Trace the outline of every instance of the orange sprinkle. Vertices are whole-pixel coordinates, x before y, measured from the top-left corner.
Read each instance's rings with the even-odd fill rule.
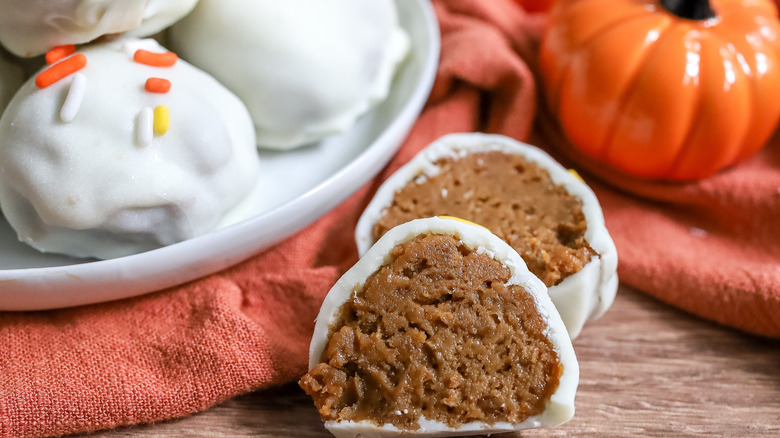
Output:
[[[168,80],[163,78],[159,78],[151,77],[153,78],[148,78],[145,84],[145,91],[152,93],[166,93],[170,91],[171,87],[171,82]]]
[[[87,63],[87,57],[83,54],[79,53],[58,63],[53,65],[38,75],[35,80],[35,85],[42,89],[47,87],[75,72],[85,67]]]
[[[53,64],[68,56],[72,55],[76,50],[75,45],[63,45],[55,47],[45,54],[45,59],[47,64]]]
[[[178,57],[174,52],[156,53],[140,49],[134,53],[134,61],[146,65],[158,67],[169,67],[174,65],[178,59]]]

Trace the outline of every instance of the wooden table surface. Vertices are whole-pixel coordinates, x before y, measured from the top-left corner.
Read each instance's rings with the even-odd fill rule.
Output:
[[[586,327],[574,345],[580,365],[581,378],[576,400],[576,414],[572,420],[559,428],[500,435],[508,437],[699,436],[757,437],[764,436],[780,437],[780,341],[759,338],[697,318],[662,303],[643,293],[622,287],[614,304],[604,317]],[[90,434],[89,437],[229,437],[252,436],[329,437],[312,403],[295,384],[237,397],[203,412],[184,418],[155,424],[134,426]]]

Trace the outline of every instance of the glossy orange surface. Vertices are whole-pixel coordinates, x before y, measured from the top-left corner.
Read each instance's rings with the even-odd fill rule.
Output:
[[[642,177],[673,180],[701,179],[746,158],[761,148],[776,127],[780,116],[780,26],[775,5],[769,0],[710,0],[717,17],[705,20],[689,20],[670,13],[656,0],[559,0],[553,10],[541,50],[541,63],[548,101],[573,145],[586,154],[623,172]]]

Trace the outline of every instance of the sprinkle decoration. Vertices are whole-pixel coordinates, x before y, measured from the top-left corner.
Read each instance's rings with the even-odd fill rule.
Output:
[[[83,102],[86,91],[86,76],[81,73],[74,73],[69,90],[60,112],[60,117],[63,122],[68,123],[72,122],[78,113]]]
[[[156,53],[141,49],[140,49],[135,52],[134,57],[134,62],[156,67],[171,67],[177,62],[178,56],[172,52]]]
[[[145,84],[145,91],[152,93],[159,93],[163,94],[169,92],[171,88],[171,83],[169,80],[162,78],[153,78],[148,78]]]
[[[45,59],[47,64],[53,64],[73,54],[76,50],[75,45],[64,45],[55,47],[45,54]]]
[[[137,134],[139,143],[144,147],[148,146],[152,143],[154,132],[154,113],[151,107],[145,107],[138,115]]]
[[[53,65],[38,75],[35,80],[36,87],[43,89],[72,74],[80,70],[85,67],[87,63],[87,57],[83,54],[79,53],[60,62]]]
[[[169,108],[164,105],[160,105],[154,108],[154,133],[158,135],[163,135],[168,131],[170,119],[169,114]]]

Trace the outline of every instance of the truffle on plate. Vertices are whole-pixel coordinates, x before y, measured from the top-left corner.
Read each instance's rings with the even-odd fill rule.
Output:
[[[28,57],[42,54],[57,46],[88,43],[104,35],[125,33],[129,36],[140,37],[152,35],[171,25],[192,10],[198,0],[0,0],[0,43],[17,56]]]
[[[208,75],[182,61],[152,40],[123,39],[87,47],[45,68],[25,83],[9,104],[0,121],[0,207],[21,240],[42,251],[62,253],[79,257],[113,258],[157,248],[209,232],[222,224],[256,185],[259,169],[252,122],[243,103]]]
[[[460,217],[484,226],[509,243],[523,258],[531,271],[544,282],[573,339],[578,335],[586,322],[602,315],[613,302],[617,287],[617,252],[605,225],[603,215],[597,199],[585,183],[539,149],[503,136],[471,133],[448,135],[432,143],[390,177],[379,189],[359,220],[356,230],[356,239],[360,254],[365,253],[374,242],[392,227],[415,218],[445,215]]]
[[[405,56],[409,47],[409,38],[399,25],[394,0],[333,0],[325,2],[317,0],[256,1],[251,3],[238,0],[201,0],[192,13],[171,28],[172,47],[186,59],[211,74],[240,97],[247,105],[255,123],[259,146],[276,149],[288,149],[304,145],[348,130],[358,117],[387,97],[395,69]]]
[[[528,271],[522,259],[510,246],[483,227],[450,218],[429,218],[410,221],[389,231],[335,284],[324,300],[316,322],[310,350],[309,371],[299,383],[313,399],[328,429],[338,437],[373,437],[406,434],[445,436],[501,432],[562,424],[573,416],[579,369],[567,332],[541,281]]]

